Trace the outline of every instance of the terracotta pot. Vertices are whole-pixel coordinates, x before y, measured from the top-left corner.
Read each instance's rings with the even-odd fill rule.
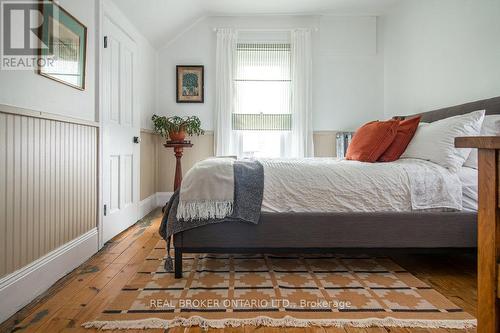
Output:
[[[169,132],[169,137],[172,142],[184,142],[185,140],[186,135],[185,131],[182,130],[178,132]]]

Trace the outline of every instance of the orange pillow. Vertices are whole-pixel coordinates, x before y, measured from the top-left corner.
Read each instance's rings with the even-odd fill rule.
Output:
[[[421,117],[420,116],[412,118],[406,120],[400,121],[396,136],[392,143],[377,161],[388,162],[394,161],[399,159],[402,154],[403,154],[414,135],[418,127]]]
[[[390,120],[388,121],[376,121],[370,122],[364,125],[357,130],[354,135],[351,142],[348,147],[346,155],[346,160],[356,160],[364,162],[376,162],[392,143],[396,136],[399,124],[399,120]]]

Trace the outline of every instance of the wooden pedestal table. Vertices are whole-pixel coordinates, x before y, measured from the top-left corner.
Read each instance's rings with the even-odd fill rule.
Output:
[[[180,187],[182,179],[182,170],[181,159],[183,155],[183,152],[184,148],[190,148],[194,145],[192,143],[188,142],[178,143],[168,142],[163,145],[167,148],[173,148],[174,150],[175,155],[176,159],[176,165],[174,181],[174,192]]]
[[[500,310],[499,295],[500,297],[498,268],[500,253],[500,216],[499,212],[500,204],[499,195],[500,157],[500,136],[492,137],[460,137],[455,139],[455,146],[459,148],[478,148],[478,187],[479,191],[478,202],[478,288],[477,299],[478,305],[477,309],[478,327],[477,332],[486,333],[500,332],[499,320]]]

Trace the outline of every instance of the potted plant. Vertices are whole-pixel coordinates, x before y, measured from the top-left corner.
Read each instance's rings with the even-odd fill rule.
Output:
[[[196,116],[182,117],[177,116],[167,117],[163,116],[159,116],[155,114],[152,117],[154,128],[154,132],[158,134],[167,139],[169,139],[173,142],[184,142],[186,135],[192,136],[193,135],[199,135],[204,134],[204,130],[201,127],[201,123],[200,119]]]

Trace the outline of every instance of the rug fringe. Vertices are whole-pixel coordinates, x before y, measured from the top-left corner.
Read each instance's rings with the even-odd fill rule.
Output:
[[[429,320],[407,319],[397,319],[392,317],[380,318],[350,319],[298,319],[288,316],[277,319],[264,316],[247,319],[237,319],[233,318],[212,320],[203,318],[199,316],[195,316],[188,318],[184,318],[178,317],[172,320],[167,320],[156,318],[150,318],[142,320],[114,321],[97,321],[87,322],[81,325],[86,328],[95,328],[105,330],[128,329],[150,329],[163,328],[199,326],[202,328],[215,328],[236,327],[244,325],[275,327],[308,327],[312,326],[333,327],[342,327],[346,326],[359,327],[402,327],[464,329],[477,327],[477,322],[475,319],[465,320]]]

